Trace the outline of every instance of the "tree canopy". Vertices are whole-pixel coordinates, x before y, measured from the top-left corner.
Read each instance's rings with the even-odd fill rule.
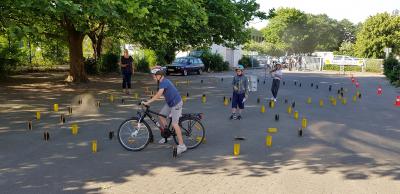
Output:
[[[357,55],[361,57],[384,58],[385,56],[384,49],[385,47],[392,48],[392,52],[398,54],[400,53],[400,16],[391,15],[388,13],[381,13],[376,15],[369,17],[363,24],[360,31],[357,35],[357,40],[355,46],[355,51]]]
[[[138,0],[134,1],[126,0],[39,0],[32,1],[16,0],[5,0],[0,3],[0,31],[5,31],[14,27],[22,29],[23,35],[31,34],[36,37],[45,37],[49,39],[57,39],[65,43],[69,49],[70,74],[74,77],[74,81],[83,82],[88,80],[84,70],[82,48],[82,43],[85,36],[91,38],[95,59],[101,55],[103,40],[108,37],[117,37],[153,50],[157,53],[160,62],[167,62],[173,59],[175,51],[202,46],[207,46],[213,43],[221,44],[232,47],[247,42],[249,32],[246,28],[248,22],[257,17],[263,19],[267,16],[259,10],[259,6],[255,0],[178,0],[174,1],[166,0]]]
[[[338,21],[329,17],[325,14],[314,15],[312,14],[307,14],[295,8],[280,8],[275,12],[275,16],[270,19],[268,25],[262,29],[266,42],[269,43],[275,44],[277,48],[280,48],[289,53],[310,53],[316,50],[329,51],[337,50],[339,48],[343,41],[355,42],[356,26],[346,19]]]

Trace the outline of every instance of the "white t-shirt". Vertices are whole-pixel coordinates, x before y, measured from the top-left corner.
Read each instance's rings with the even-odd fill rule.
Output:
[[[280,70],[276,70],[275,72],[272,72],[272,76],[274,80],[275,79],[281,80],[283,73],[282,75],[282,70],[278,69]]]

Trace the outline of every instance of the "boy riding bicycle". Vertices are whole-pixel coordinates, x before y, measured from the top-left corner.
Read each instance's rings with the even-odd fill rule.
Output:
[[[157,66],[151,70],[151,74],[153,75],[153,79],[156,80],[159,86],[158,91],[151,99],[146,102],[143,102],[143,104],[148,105],[153,102],[159,98],[163,95],[165,99],[166,103],[162,109],[161,108],[160,114],[168,116],[171,116],[172,121],[172,125],[175,130],[176,134],[178,138],[177,154],[179,155],[187,150],[187,148],[183,142],[182,134],[181,129],[178,123],[180,118],[182,114],[182,107],[183,103],[179,92],[172,82],[164,77],[164,72],[161,68]],[[166,119],[163,117],[159,116],[160,123],[163,129],[165,129],[167,124]],[[163,138],[158,142],[162,144],[167,142],[167,138]]]

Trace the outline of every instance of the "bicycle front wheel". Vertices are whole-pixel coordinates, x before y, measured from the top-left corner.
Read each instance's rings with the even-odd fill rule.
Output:
[[[152,134],[151,129],[147,123],[143,121],[140,124],[138,118],[135,117],[124,121],[120,126],[118,132],[118,139],[121,145],[126,149],[130,151],[139,151],[143,149],[149,144]]]
[[[204,141],[205,137],[205,129],[201,122],[197,119],[188,117],[189,118],[183,118],[180,122],[179,124],[182,132],[182,136],[184,143],[187,147],[188,149],[192,149],[197,147],[198,146]],[[174,136],[174,140],[178,145],[177,136]]]

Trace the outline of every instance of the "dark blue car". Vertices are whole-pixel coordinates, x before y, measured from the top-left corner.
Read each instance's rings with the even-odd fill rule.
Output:
[[[181,57],[175,59],[174,62],[166,67],[166,74],[168,75],[176,73],[180,74],[185,76],[191,73],[194,73],[201,74],[204,68],[204,65],[200,58],[192,57]]]

